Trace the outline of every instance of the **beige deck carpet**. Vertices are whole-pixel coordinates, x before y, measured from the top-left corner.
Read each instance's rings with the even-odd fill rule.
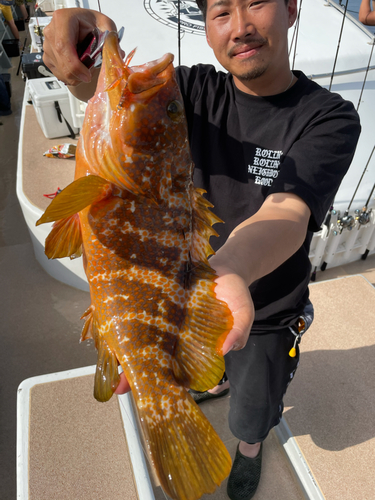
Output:
[[[363,276],[353,276],[310,285],[311,297],[315,307],[316,315],[314,323],[301,342],[301,364],[284,400],[287,408],[284,416],[316,478],[327,500],[373,500],[375,496],[375,300],[375,289]]]
[[[113,397],[108,403],[99,403],[92,397],[94,376],[84,376],[71,379],[35,385],[30,392],[29,479],[29,500],[138,500],[132,469],[117,398]]]
[[[27,105],[25,111],[25,124],[23,136],[22,161],[23,162],[22,177],[23,189],[24,193],[31,203],[40,209],[45,210],[51,201],[42,195],[56,192],[58,188],[62,189],[72,182],[74,178],[75,163],[75,159],[70,159],[48,158],[43,155],[48,149],[59,144],[68,143],[77,144],[78,138],[73,140],[69,137],[65,137],[53,139],[47,139],[44,135],[38,122],[33,105]]]

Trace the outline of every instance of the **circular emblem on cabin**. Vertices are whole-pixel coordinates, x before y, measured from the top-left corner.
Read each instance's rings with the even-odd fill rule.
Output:
[[[205,35],[204,22],[202,14],[197,5],[195,0],[144,0],[144,5],[146,10],[153,18],[169,27],[177,30],[179,22],[181,31],[183,32],[200,35]]]

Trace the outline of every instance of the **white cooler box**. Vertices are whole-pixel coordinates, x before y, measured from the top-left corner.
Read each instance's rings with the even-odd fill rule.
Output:
[[[69,92],[65,84],[54,77],[40,78],[28,80],[28,88],[29,94],[34,106],[38,121],[46,138],[53,138],[69,136],[73,138],[73,135],[78,134],[78,129],[74,127],[72,117],[68,93]]]

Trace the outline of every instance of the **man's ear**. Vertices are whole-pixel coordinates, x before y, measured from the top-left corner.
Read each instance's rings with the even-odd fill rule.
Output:
[[[289,24],[291,27],[294,23],[297,17],[297,0],[289,0],[287,5],[289,17]]]
[[[205,33],[207,42],[210,48],[212,48],[209,37],[208,35],[206,25],[205,27]]]

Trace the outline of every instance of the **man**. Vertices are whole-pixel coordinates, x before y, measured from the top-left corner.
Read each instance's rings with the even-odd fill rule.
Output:
[[[11,31],[11,32],[15,39],[19,41],[19,32],[17,27],[13,18],[12,10],[12,6],[15,4],[14,0],[0,0],[0,11],[1,13],[4,17]]]
[[[297,367],[299,356],[288,355],[295,343],[296,325],[308,304],[308,286],[310,271],[308,255],[312,232],[318,230],[352,159],[360,131],[358,117],[351,104],[311,82],[300,72],[291,72],[289,65],[287,35],[297,16],[296,0],[197,0],[205,18],[207,40],[218,60],[229,73],[216,72],[213,66],[202,65],[177,68],[177,75],[184,101],[189,130],[189,137],[195,168],[194,183],[205,189],[217,215],[226,223],[216,228],[220,237],[211,242],[216,252],[209,262],[218,274],[216,292],[218,298],[227,302],[234,316],[234,325],[224,344],[226,371],[229,380],[202,397],[219,396],[231,386],[229,422],[232,433],[240,440],[228,483],[228,495],[233,500],[248,500],[253,497],[259,482],[263,441],[281,418],[284,393]],[[98,13],[63,9],[45,31],[45,64],[61,79],[72,86],[73,93],[81,98],[92,94],[95,84],[90,73],[77,59],[75,45],[96,25],[102,29],[115,29],[112,22]],[[124,381],[118,391],[128,390]]]
[[[375,11],[371,9],[371,2],[374,9],[375,4],[375,0],[362,0],[359,12],[359,21],[366,25],[371,26],[375,26]]]

